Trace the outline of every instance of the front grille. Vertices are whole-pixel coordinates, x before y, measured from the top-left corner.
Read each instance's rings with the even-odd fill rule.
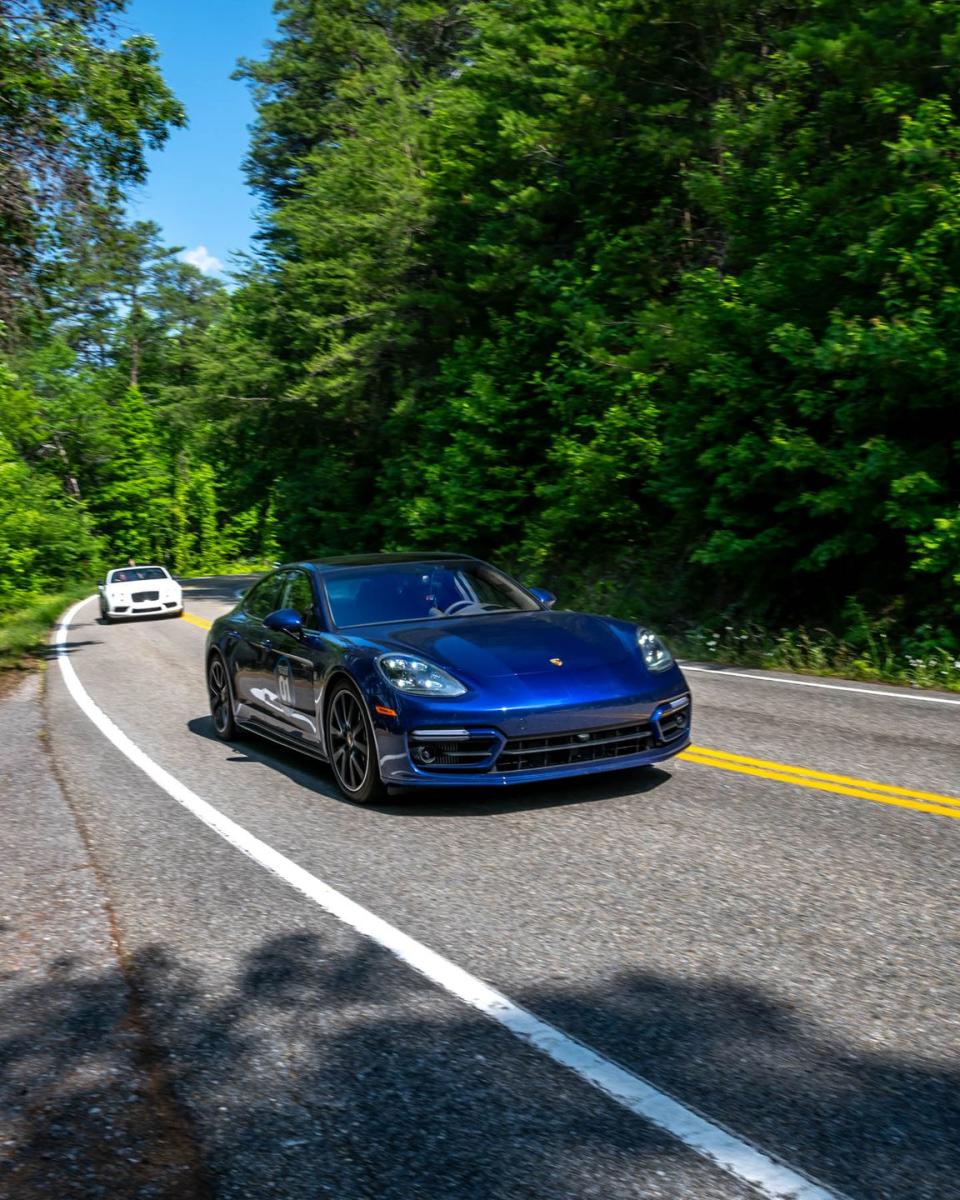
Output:
[[[132,593],[132,601],[136,603],[141,603],[151,601],[157,601],[159,598],[159,591],[150,591],[147,592]]]
[[[655,750],[675,742],[681,745],[689,730],[690,696],[683,695],[658,705],[648,720],[580,731],[566,731],[554,734],[522,736],[507,739],[496,729],[418,729],[407,735],[412,762],[421,770],[515,773],[553,767],[616,760]]]
[[[507,773],[561,765],[576,764],[627,757],[649,750],[654,746],[654,734],[649,721],[610,728],[535,737],[522,737],[509,739],[501,751],[496,764],[496,770]]]

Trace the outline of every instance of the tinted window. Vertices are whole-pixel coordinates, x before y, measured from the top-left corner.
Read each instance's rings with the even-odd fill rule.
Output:
[[[325,576],[324,583],[335,625],[346,626],[412,620],[480,616],[496,611],[536,610],[539,606],[525,592],[495,569],[483,563],[406,563],[395,565],[354,569]]]
[[[243,607],[246,612],[261,620],[269,614],[281,607],[280,599],[287,574],[282,572],[270,575],[256,585],[248,594],[244,601]]]
[[[292,609],[299,614],[306,628],[316,628],[316,620],[313,594],[310,580],[304,571],[297,570],[291,572],[287,582],[281,607]]]

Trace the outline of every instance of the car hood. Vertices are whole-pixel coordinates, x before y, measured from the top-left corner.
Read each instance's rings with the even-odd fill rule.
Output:
[[[630,628],[616,629],[617,624],[599,616],[569,612],[529,611],[422,622],[365,630],[366,639],[381,646],[385,652],[412,653],[478,680],[510,676],[538,675],[562,668],[575,671],[621,666],[627,659],[635,669],[640,660],[622,634]]]

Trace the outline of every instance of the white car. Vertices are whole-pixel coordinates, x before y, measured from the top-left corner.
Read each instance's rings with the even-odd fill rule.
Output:
[[[142,566],[138,565],[115,569],[107,573],[105,582],[98,586],[101,615],[107,621],[115,618],[164,614],[177,617],[183,613],[182,587],[162,565]]]

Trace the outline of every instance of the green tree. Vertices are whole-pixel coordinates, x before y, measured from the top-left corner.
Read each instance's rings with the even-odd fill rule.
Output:
[[[0,609],[37,590],[61,588],[75,576],[91,573],[104,547],[100,531],[115,532],[125,544],[132,538],[111,503],[136,507],[138,483],[144,487],[140,503],[163,490],[163,439],[150,419],[143,421],[152,449],[135,436],[134,402],[117,383],[124,346],[128,360],[140,355],[141,304],[128,288],[123,299],[116,290],[118,269],[103,248],[141,235],[137,227],[125,228],[120,218],[125,187],[145,179],[145,151],[162,145],[171,126],[184,123],[183,110],[164,84],[150,38],[118,38],[114,19],[125,7],[119,0],[12,0],[0,6],[0,328],[4,350],[0,375]],[[139,541],[160,544],[163,518],[151,528],[145,513]],[[95,520],[107,512],[112,516],[97,529]]]
[[[82,500],[55,473],[27,463],[9,439],[0,432],[0,611],[10,608],[34,592],[62,590],[66,582],[93,571],[101,550]],[[21,437],[30,423],[28,399],[21,382],[0,364],[0,413],[3,430],[14,426]]]
[[[229,360],[208,374],[215,410],[229,410],[219,434],[243,461],[252,442],[261,448],[255,468],[237,460],[236,474],[248,483],[235,497],[238,508],[257,505],[268,492],[283,513],[288,546],[305,552],[382,539],[375,503],[389,450],[384,430],[427,314],[419,297],[425,269],[417,248],[426,224],[423,132],[432,85],[458,36],[458,4],[290,0],[279,6],[282,35],[264,64],[246,64],[242,72],[252,80],[260,111],[248,167],[251,180],[271,207],[264,231],[266,252],[234,298],[224,333],[245,359],[256,354],[257,375]]]
[[[954,53],[960,4],[850,4],[832,0],[803,10],[804,20],[771,32],[764,70],[741,93],[716,103],[712,118],[719,152],[691,167],[688,186],[709,228],[721,234],[722,264],[689,274],[662,320],[675,334],[661,345],[669,364],[663,375],[665,454],[660,490],[673,504],[678,532],[715,586],[760,610],[795,616],[806,611],[830,620],[848,595],[860,596],[874,612],[883,605],[942,612],[943,576],[926,587],[920,574],[936,562],[939,537],[957,508],[959,416],[952,371],[960,356],[956,295],[960,265],[956,200],[960,68]]]
[[[67,0],[54,4],[36,0],[7,0],[0,12],[0,69],[4,100],[0,108],[0,319],[10,322],[27,299],[39,299],[30,279],[38,264],[54,256],[63,237],[81,238],[75,231],[104,206],[116,210],[124,186],[145,179],[145,149],[162,146],[170,127],[184,124],[183,109],[168,90],[158,69],[155,43],[138,35],[118,42],[113,18],[124,9],[123,0]]]
[[[173,520],[172,515],[173,499],[167,447],[154,413],[137,388],[130,387],[112,406],[109,432],[111,455],[103,470],[103,482],[90,502],[90,508],[98,529],[105,537],[114,554],[123,558],[132,557],[140,561],[165,561],[172,549]]]

